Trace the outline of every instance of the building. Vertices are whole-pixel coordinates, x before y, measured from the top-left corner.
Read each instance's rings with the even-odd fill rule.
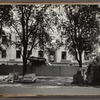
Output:
[[[53,48],[50,48],[48,52],[44,52],[44,51],[38,48],[37,49],[33,49],[31,55],[31,56],[38,57],[42,57],[46,58],[47,62],[54,63],[70,64],[74,64],[76,63],[77,65],[77,62],[73,56],[69,54],[68,50],[66,50],[63,46],[58,49],[56,49],[55,38],[54,34],[53,37],[51,34],[52,40]],[[17,49],[15,45],[10,45],[12,46],[5,48],[7,47],[3,47],[3,49],[4,50],[0,51],[0,64],[14,65],[15,64],[22,65],[22,60],[21,51],[18,49]],[[82,57],[83,64],[86,64],[88,61],[89,63],[90,57],[88,54],[84,53],[83,52]],[[11,34],[13,35],[9,37],[13,40],[16,40],[16,38],[15,34]],[[2,37],[1,41],[2,43],[4,42],[6,37]],[[97,51],[96,51],[99,56],[100,54],[100,52],[98,52],[100,49],[100,48],[97,48]]]

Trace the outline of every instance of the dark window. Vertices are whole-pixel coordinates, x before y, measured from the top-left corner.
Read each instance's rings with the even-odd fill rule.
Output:
[[[66,51],[62,51],[62,57],[60,58],[65,59],[66,59]]]
[[[16,50],[16,58],[20,58],[21,56],[21,50]]]
[[[84,60],[89,60],[89,56],[88,52],[85,52],[84,55]]]
[[[43,58],[43,55],[44,57],[43,51],[38,51],[38,57]]]
[[[55,62],[55,51],[50,51],[49,60],[51,62]]]
[[[6,58],[6,50],[2,50],[2,58]]]
[[[18,49],[20,47],[19,44],[16,44],[16,48]]]
[[[29,54],[29,52],[31,56],[32,52],[28,51],[27,52],[28,56]]]
[[[2,44],[5,44],[7,41],[7,36],[2,36]]]
[[[11,34],[9,34],[9,39],[11,42]]]

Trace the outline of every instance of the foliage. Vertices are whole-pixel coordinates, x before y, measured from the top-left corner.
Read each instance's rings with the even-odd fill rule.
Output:
[[[98,55],[94,60],[94,61],[89,64],[86,75],[87,76],[86,81],[88,84],[95,85],[100,85],[100,57]]]
[[[12,6],[10,5],[0,5],[0,23],[5,24],[7,24],[10,20],[12,15],[11,10],[12,10]]]
[[[45,19],[45,13],[47,9],[50,5],[16,5],[15,7],[14,5],[13,11],[15,15],[16,16],[13,16],[12,24],[12,28],[14,29],[16,34],[17,34],[18,41],[15,41],[15,43],[20,50],[22,51],[23,61],[23,76],[27,71],[27,61],[31,54],[32,50],[38,46],[39,47],[43,49],[45,48],[47,42],[50,42],[50,38],[48,37],[50,37],[47,30],[48,25]]]
[[[8,38],[7,37],[8,36],[3,28],[6,26],[9,26],[10,25],[10,21],[12,16],[11,9],[12,11],[12,6],[10,5],[0,5],[0,38],[4,39],[1,37],[6,37],[5,40],[4,41],[6,42],[2,43],[1,41],[0,46],[0,50],[4,49],[3,46],[8,47],[10,42],[10,39]]]
[[[76,84],[83,84],[84,82],[83,76],[81,75],[81,71],[79,71],[74,75],[73,76],[73,82],[71,83]]]
[[[71,54],[75,57],[78,62],[80,67],[82,67],[82,54],[83,52],[90,53],[95,49],[95,45],[96,43],[97,45],[99,32],[98,23],[96,19],[97,10],[97,6],[83,5],[64,5],[66,15],[66,19],[67,19],[65,22],[61,22],[63,23],[59,26],[62,31],[61,32],[62,36],[67,40],[65,40],[65,44],[68,49],[70,54]]]

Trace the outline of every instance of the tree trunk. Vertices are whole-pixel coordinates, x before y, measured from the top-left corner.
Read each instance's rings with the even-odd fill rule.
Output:
[[[27,56],[26,58],[27,54],[27,47],[28,46],[24,45],[23,56],[23,76],[26,74],[27,70]]]
[[[23,76],[26,74],[27,70],[27,61],[26,57],[23,57]]]
[[[79,54],[79,60],[78,58],[79,68],[82,68],[82,53],[81,52],[77,53]]]
[[[79,53],[79,62],[78,60],[79,66],[79,70],[81,73],[82,76],[82,53]]]
[[[79,63],[79,67],[82,68],[82,58],[81,54],[79,54],[80,58]]]

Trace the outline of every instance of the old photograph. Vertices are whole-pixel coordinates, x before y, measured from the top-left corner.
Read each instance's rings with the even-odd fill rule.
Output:
[[[0,5],[0,95],[5,96],[11,96],[9,97],[16,96],[100,96],[100,4],[19,4],[21,5],[15,4],[10,4],[8,5]]]

